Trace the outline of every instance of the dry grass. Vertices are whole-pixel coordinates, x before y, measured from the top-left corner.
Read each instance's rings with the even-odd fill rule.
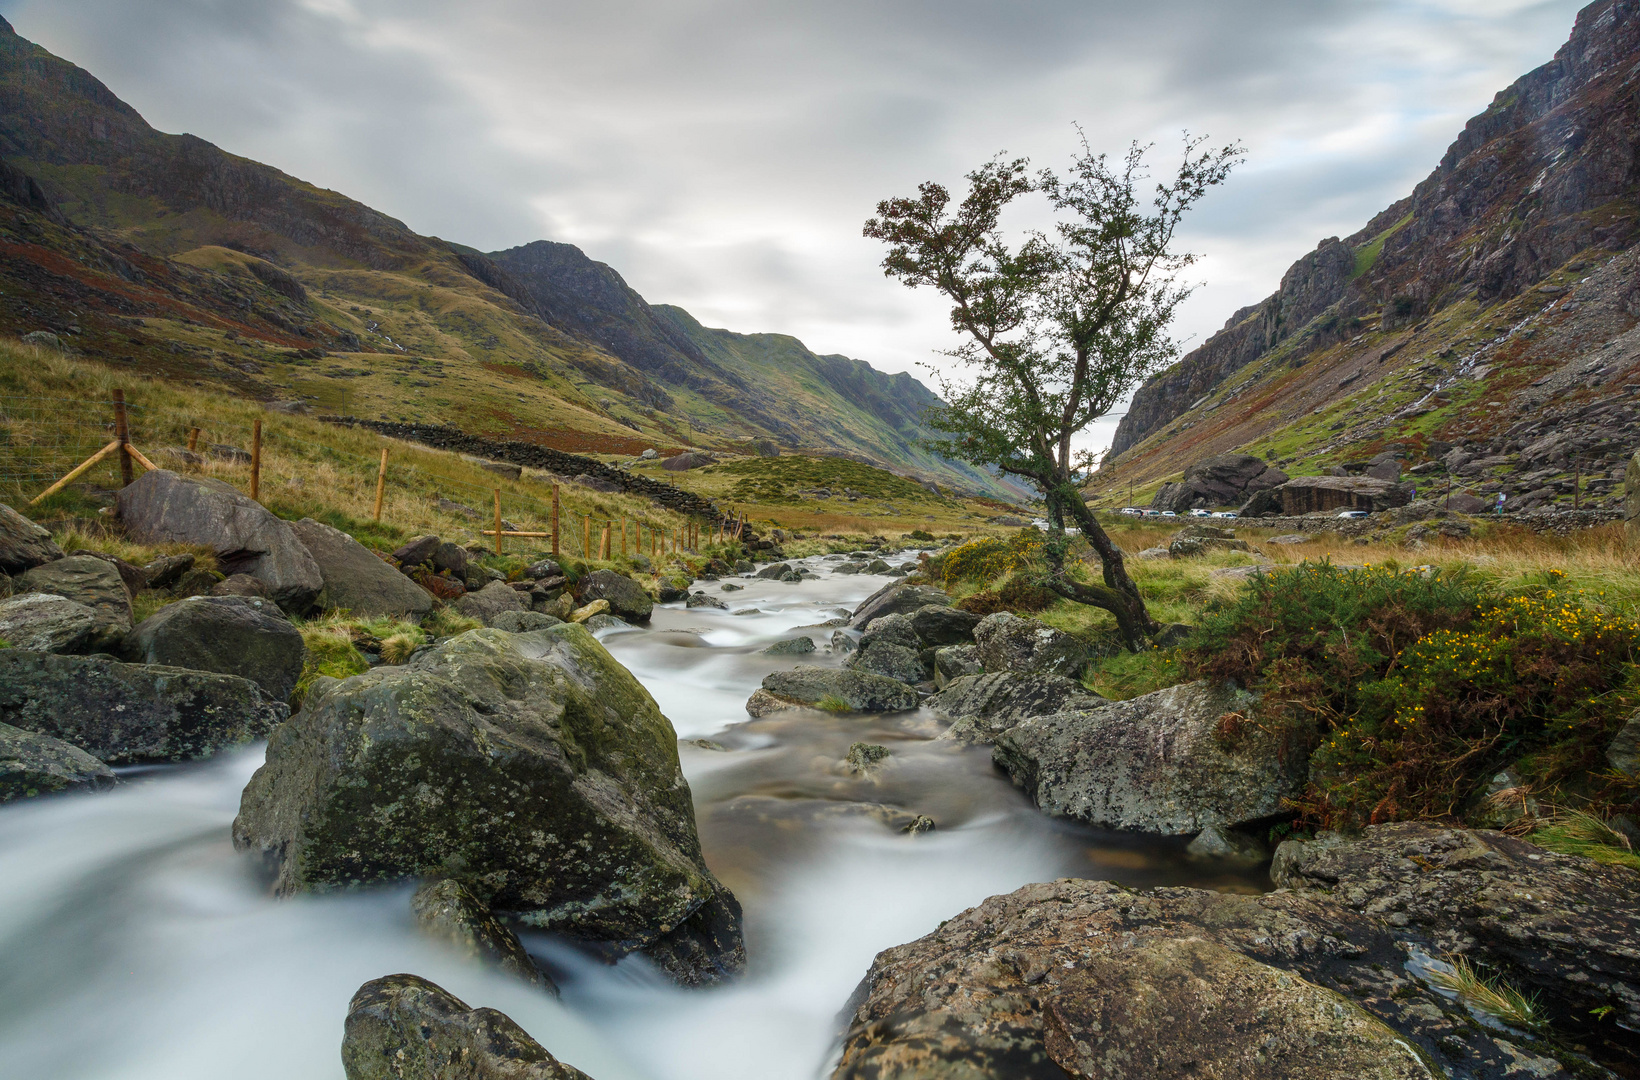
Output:
[[[1558,853],[1582,856],[1604,864],[1640,869],[1640,854],[1636,854],[1628,837],[1594,814],[1576,810],[1562,810],[1555,814],[1546,825],[1532,832],[1527,838],[1539,846]]]

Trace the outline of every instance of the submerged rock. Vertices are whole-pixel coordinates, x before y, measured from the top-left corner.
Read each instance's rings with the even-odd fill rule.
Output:
[[[440,879],[421,886],[411,897],[410,910],[419,927],[424,933],[453,947],[464,956],[491,962],[533,986],[556,993],[556,986],[536,965],[514,933],[495,918],[486,906],[461,883],[452,879]]]
[[[432,982],[411,974],[398,974],[366,982],[352,998],[345,1024],[341,1055],[347,1080],[590,1080],[586,1074],[557,1060],[505,1014],[490,1008],[473,1009]]]
[[[926,701],[929,708],[955,721],[941,736],[967,744],[989,744],[998,736],[1026,719],[1070,710],[1091,709],[1109,703],[1103,697],[1085,689],[1079,682],[1056,675],[998,672],[958,677]]]
[[[53,737],[0,723],[0,804],[16,799],[66,792],[105,790],[116,783],[115,773],[101,761],[80,749]]]
[[[868,776],[876,772],[883,762],[892,756],[890,750],[884,746],[862,742],[855,742],[850,747],[845,759],[845,767],[850,771],[863,776]]]
[[[260,851],[273,863],[279,894],[327,890],[416,877],[454,877],[497,913],[591,944],[613,957],[641,951],[681,982],[710,983],[735,973],[744,965],[739,904],[704,866],[688,786],[679,767],[676,734],[646,690],[582,627],[566,624],[518,636],[491,629],[471,631],[419,654],[403,667],[379,668],[336,685],[273,735],[265,764],[247,785],[233,830],[236,847]]]

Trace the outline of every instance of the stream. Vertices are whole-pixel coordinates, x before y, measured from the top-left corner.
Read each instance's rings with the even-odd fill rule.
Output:
[[[422,974],[465,1001],[505,1011],[559,1058],[599,1080],[810,1080],[830,1074],[842,1009],[878,951],[917,938],[987,896],[1063,876],[1102,878],[1136,886],[1187,885],[1248,891],[1269,887],[1261,875],[1188,860],[1181,841],[1100,832],[1043,816],[991,766],[989,750],[935,740],[944,725],[926,710],[884,717],[841,717],[805,711],[750,720],[743,705],[766,673],[798,663],[840,664],[823,623],[845,613],[892,578],[830,574],[834,560],[797,561],[821,576],[798,584],[739,578],[740,592],[698,583],[731,610],[659,605],[648,628],[604,630],[600,639],[648,688],[676,728],[708,864],[744,905],[749,971],[733,985],[706,991],[679,990],[637,957],[608,967],[551,938],[525,937],[564,989],[557,1001],[420,937],[408,917],[408,887],[274,902],[228,838],[242,787],[263,759],[261,744],[196,765],[127,771],[113,793],[13,803],[0,809],[0,1077],[148,1080],[339,1080],[342,1027],[349,999],[362,982],[397,971]],[[856,777],[840,764],[855,740],[884,744],[893,754],[872,779]],[[766,645],[807,631],[819,649],[804,657],[764,655]],[[915,813],[935,819],[937,829],[915,837],[897,831]]]

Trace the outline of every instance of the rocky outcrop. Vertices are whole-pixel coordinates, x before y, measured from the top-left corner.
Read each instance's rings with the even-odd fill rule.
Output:
[[[61,739],[110,764],[180,761],[207,757],[226,747],[264,738],[289,714],[286,705],[270,700],[254,682],[234,676],[170,667],[120,663],[100,657],[68,656],[11,649],[0,651],[0,722]]]
[[[116,783],[115,773],[101,761],[76,747],[50,736],[0,723],[0,803],[50,794],[105,790]]]
[[[1279,497],[1282,514],[1292,516],[1341,510],[1381,511],[1408,504],[1413,498],[1407,486],[1368,477],[1313,476],[1295,478],[1268,493]],[[1256,516],[1258,510],[1250,504],[1246,516]]]
[[[611,570],[604,569],[594,571],[580,578],[575,587],[576,597],[582,605],[601,599],[607,600],[613,614],[631,623],[648,623],[655,602],[637,581]]]
[[[192,669],[239,676],[255,682],[273,701],[289,701],[308,655],[301,634],[270,601],[247,597],[213,596],[188,598],[168,605],[137,626],[123,642],[122,657],[130,662]]]
[[[86,651],[114,651],[131,627],[132,612],[129,592],[117,567],[109,561],[88,555],[74,555],[37,566],[27,571],[15,580],[14,589],[16,593],[36,593],[62,596],[93,610],[94,622],[90,635],[80,644]]]
[[[790,671],[772,673],[764,678],[760,688],[748,703],[748,712],[755,717],[789,707],[829,708],[858,712],[892,712],[914,708],[917,703],[917,692],[904,682],[870,672],[812,666],[801,666]]]
[[[955,721],[940,737],[970,744],[990,744],[999,735],[1029,718],[1075,710],[1093,709],[1108,703],[1102,696],[1087,690],[1078,682],[1058,675],[998,672],[957,677],[925,702],[930,709]]]
[[[19,514],[9,506],[0,503],[0,573],[15,575],[34,567],[63,557],[63,552],[51,538],[49,531]]]
[[[67,653],[84,652],[98,625],[98,614],[87,606],[59,595],[39,593],[32,593],[0,601],[0,639],[14,648],[42,652]]]
[[[457,880],[445,878],[430,882],[417,889],[410,899],[411,914],[424,934],[449,946],[464,958],[492,963],[536,988],[556,992],[554,984],[535,964],[514,932],[498,921],[484,904]]]
[[[1212,825],[1231,827],[1271,818],[1283,811],[1284,800],[1298,793],[1306,781],[1308,752],[1252,724],[1224,725],[1224,717],[1246,713],[1252,699],[1233,689],[1194,682],[1094,708],[1027,718],[995,738],[993,759],[1045,812],[1102,827],[1185,836]]]
[[[398,974],[366,982],[353,996],[345,1023],[341,1056],[347,1080],[590,1080],[586,1074],[557,1060],[505,1014],[490,1008],[473,1009],[432,982],[411,974]]]
[[[349,535],[323,523],[308,518],[292,523],[290,527],[318,567],[322,585],[315,604],[323,610],[343,610],[359,616],[418,616],[433,610],[433,596]]]
[[[193,543],[213,548],[224,573],[247,573],[262,582],[283,610],[299,615],[309,607],[324,585],[322,572],[291,526],[223,481],[202,477],[184,477],[166,470],[148,471],[117,494],[117,509],[130,537],[146,543]]]
[[[987,672],[1015,672],[1027,674],[1047,674],[1075,678],[1090,656],[1089,648],[1077,638],[1039,622],[1002,611],[985,617],[976,627],[974,633],[977,657]]]
[[[319,891],[422,876],[454,877],[496,913],[585,942],[614,957],[640,951],[683,983],[711,983],[739,971],[744,962],[739,905],[702,863],[688,786],[679,768],[675,733],[646,690],[581,627],[567,624],[518,636],[489,628],[465,633],[394,668],[379,668],[331,687],[273,735],[265,764],[247,785],[233,833],[237,847],[263,852],[275,867],[278,893]]]
[[[929,586],[898,583],[891,583],[871,595],[855,609],[849,624],[853,629],[865,629],[874,619],[891,614],[910,614],[928,605],[950,605],[950,597],[942,591]]]
[[[1182,481],[1162,485],[1151,504],[1154,509],[1182,514],[1194,508],[1241,506],[1252,494],[1281,485],[1289,479],[1286,473],[1254,455],[1233,453],[1214,456],[1195,463],[1185,470]]]

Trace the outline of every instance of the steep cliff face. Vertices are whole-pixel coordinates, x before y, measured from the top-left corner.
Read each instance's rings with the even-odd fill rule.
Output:
[[[1470,120],[1430,177],[1347,240],[1328,240],[1287,271],[1279,291],[1256,307],[1236,314],[1226,328],[1139,390],[1117,433],[1112,456],[1121,455],[1191,409],[1227,378],[1282,346],[1289,364],[1372,329],[1392,330],[1412,325],[1467,299],[1485,306],[1517,297],[1582,251],[1623,251],[1640,236],[1640,165],[1636,159],[1640,81],[1640,7],[1635,0],[1600,0],[1581,11],[1569,41],[1551,61],[1500,92],[1485,112]]]

